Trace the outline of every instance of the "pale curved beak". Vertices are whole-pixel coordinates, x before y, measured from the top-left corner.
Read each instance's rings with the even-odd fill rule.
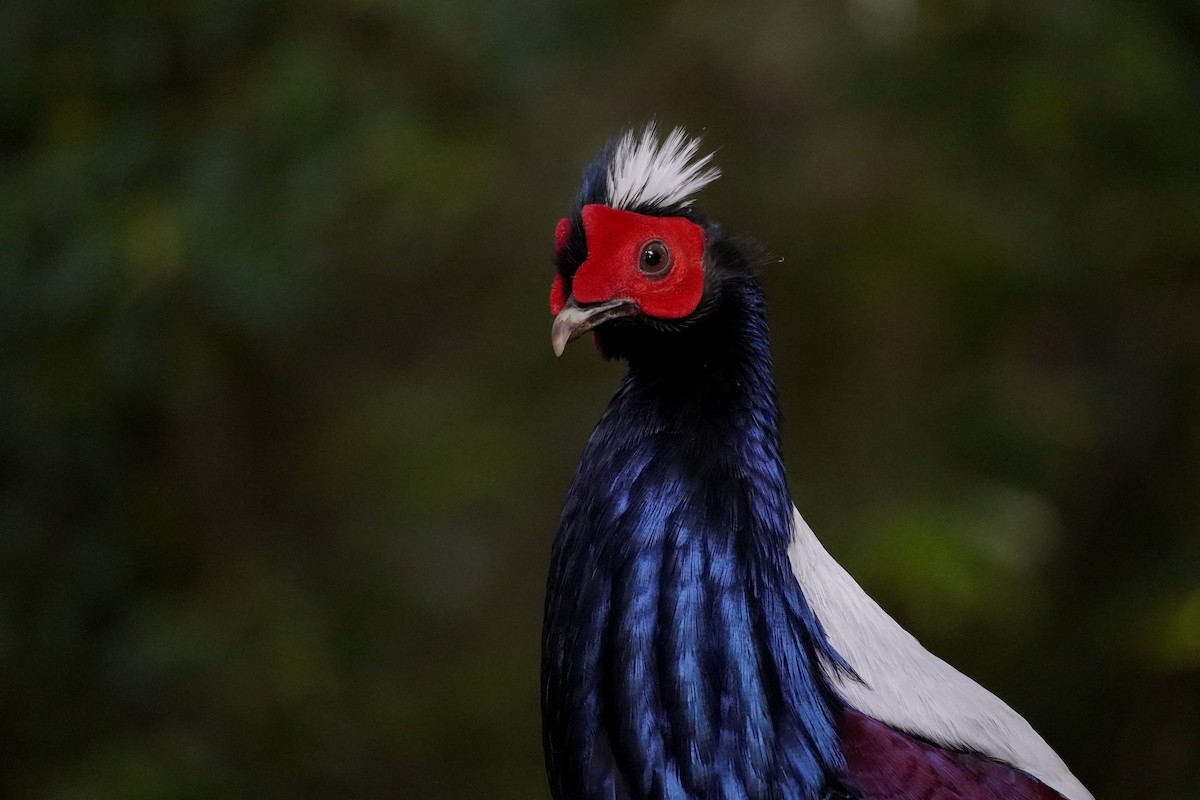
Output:
[[[556,356],[561,356],[567,344],[601,324],[612,319],[629,316],[637,312],[637,307],[632,301],[617,299],[593,305],[579,306],[574,299],[570,298],[554,320],[551,333],[551,343]]]

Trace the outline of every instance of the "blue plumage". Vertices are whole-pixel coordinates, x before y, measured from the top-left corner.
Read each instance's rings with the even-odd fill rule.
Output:
[[[676,131],[658,148],[650,131],[610,141],[586,171],[575,207],[556,229],[553,345],[559,354],[569,341],[591,330],[602,355],[627,360],[630,370],[592,433],[571,482],[552,549],[543,638],[542,697],[544,751],[555,800],[826,800],[837,797],[858,800],[1092,800],[1090,795],[1025,721],[995,697],[933,656],[889,618],[823,550],[794,511],[781,456],[777,407],[763,297],[752,252],[692,208],[689,193],[718,175]],[[621,214],[592,207],[598,204],[623,207]]]
[[[648,351],[631,357],[630,372],[590,438],[569,491],[553,548],[546,612],[543,679],[546,749],[556,797],[820,797],[842,766],[833,722],[838,704],[820,666],[820,657],[836,661],[792,574],[786,555],[792,508],[778,445],[778,421],[760,289],[748,270],[727,284],[721,308],[711,310],[707,322],[677,335],[695,340],[694,357]],[[597,786],[588,781],[599,772],[614,776]]]

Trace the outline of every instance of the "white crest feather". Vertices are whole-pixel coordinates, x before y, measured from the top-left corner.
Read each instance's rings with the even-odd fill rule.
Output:
[[[627,129],[618,142],[608,170],[607,181],[608,204],[614,208],[630,209],[647,205],[660,207],[687,206],[693,202],[692,195],[720,176],[720,169],[707,166],[714,154],[695,159],[700,145],[700,138],[688,138],[682,128],[676,127],[659,146],[656,126],[650,122],[639,135]]]

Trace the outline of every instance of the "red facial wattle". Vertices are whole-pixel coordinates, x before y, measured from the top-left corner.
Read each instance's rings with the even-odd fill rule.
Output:
[[[549,300],[550,304],[551,313],[556,316],[562,311],[566,304],[566,300],[563,281],[561,275],[556,275],[552,283]]]
[[[587,245],[587,257],[573,276],[571,294],[578,303],[585,305],[618,299],[632,301],[648,316],[664,319],[679,319],[693,312],[699,304],[704,288],[703,259],[705,239],[702,227],[682,217],[662,217],[639,214],[602,205],[585,205],[581,213]],[[643,268],[643,255],[648,245],[661,245],[670,263],[659,272],[649,273]],[[565,307],[566,299],[562,277],[557,275],[551,289],[550,310],[556,315]],[[556,229],[556,252],[564,249],[570,230],[570,221],[563,219]]]

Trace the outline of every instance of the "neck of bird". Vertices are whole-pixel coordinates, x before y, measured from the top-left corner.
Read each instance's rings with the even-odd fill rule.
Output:
[[[823,662],[837,663],[792,573],[786,552],[791,533],[792,506],[780,453],[777,409],[761,290],[749,276],[725,288],[717,307],[673,342],[629,352],[630,371],[589,441],[567,499],[553,550],[547,605],[543,701],[548,723],[545,734],[552,781],[557,797],[592,797],[597,785],[619,797],[820,796],[842,762],[832,722],[838,703],[825,678]]]

